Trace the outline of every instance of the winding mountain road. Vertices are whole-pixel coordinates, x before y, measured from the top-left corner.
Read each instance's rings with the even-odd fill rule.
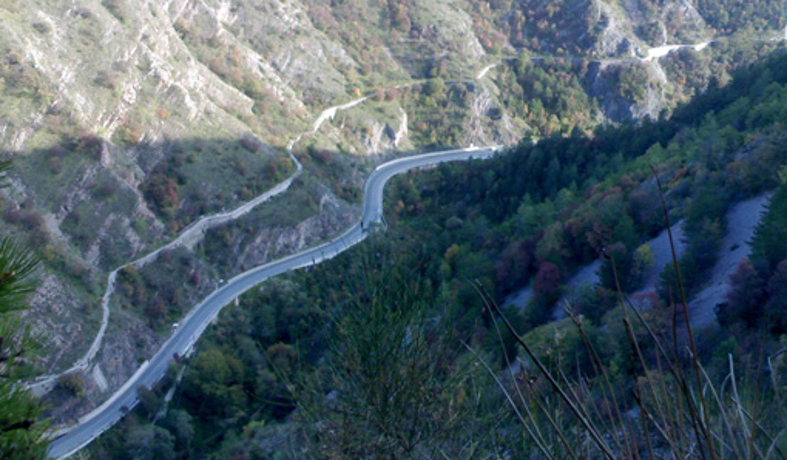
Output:
[[[101,301],[102,313],[102,321],[98,332],[86,354],[75,362],[69,369],[54,375],[41,376],[26,385],[35,394],[45,394],[53,388],[57,380],[61,375],[78,371],[87,371],[92,364],[102,344],[109,322],[110,311],[109,304],[114,291],[117,275],[120,270],[130,266],[140,269],[155,261],[161,253],[188,244],[203,235],[209,230],[237,219],[247,214],[261,204],[287,191],[295,179],[299,177],[302,172],[302,166],[290,151],[289,155],[297,169],[287,178],[264,193],[230,211],[203,217],[187,226],[175,239],[142,257],[116,268],[109,274],[107,287]]]
[[[333,257],[365,239],[371,226],[382,221],[384,186],[391,177],[415,169],[448,162],[491,158],[499,147],[485,147],[445,151],[419,155],[394,160],[377,167],[367,180],[364,189],[364,201],[362,219],[340,236],[316,247],[298,253],[251,269],[233,278],[210,295],[191,311],[171,337],[150,360],[145,362],[129,380],[109,399],[82,419],[70,431],[51,442],[48,453],[52,458],[63,458],[73,454],[91,442],[124,416],[137,402],[137,389],[141,386],[149,388],[163,376],[174,357],[187,355],[211,321],[215,319],[223,307],[251,288],[268,279],[285,272],[316,264]]]
[[[56,374],[42,375],[29,382],[25,383],[26,388],[35,395],[42,396],[52,390],[60,376],[73,372],[87,372],[92,365],[101,347],[110,319],[110,303],[114,290],[118,272],[123,269],[130,266],[139,269],[155,261],[162,252],[181,246],[192,244],[209,230],[242,217],[261,204],[287,191],[295,179],[299,177],[303,170],[302,166],[292,153],[294,145],[298,143],[303,137],[303,133],[289,140],[286,149],[297,169],[286,179],[260,195],[230,211],[224,212],[201,218],[185,227],[175,239],[144,256],[115,268],[109,275],[106,289],[101,301],[102,317],[99,330],[85,355],[78,359],[70,368]],[[352,108],[368,100],[368,95],[341,105],[337,105],[323,110],[314,123],[311,132],[316,133],[325,122],[333,119],[339,111],[344,111]]]

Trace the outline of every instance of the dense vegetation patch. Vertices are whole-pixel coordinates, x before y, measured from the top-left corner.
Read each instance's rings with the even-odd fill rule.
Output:
[[[597,130],[593,136],[549,137],[536,144],[526,140],[494,160],[441,166],[428,173],[413,173],[396,180],[387,196],[388,231],[383,237],[310,270],[285,276],[244,297],[239,308],[230,309],[201,344],[201,352],[186,366],[184,382],[178,386],[161,435],[135,436],[160,414],[166,381],[113,433],[99,441],[94,452],[125,458],[143,445],[141,439],[158,439],[170,458],[208,451],[220,456],[416,457],[448,452],[450,459],[517,452],[568,452],[582,439],[593,439],[589,455],[633,457],[635,451],[691,452],[687,432],[708,452],[719,450],[733,456],[750,448],[784,448],[783,386],[785,377],[781,315],[786,242],[784,169],[787,62],[781,53],[763,63],[741,72],[728,87],[712,89],[667,120]],[[684,310],[674,305],[675,274],[663,273],[660,292],[639,299],[637,313],[619,298],[640,286],[638,276],[651,258],[641,244],[663,228],[662,195],[674,221],[684,220],[687,250],[679,264],[688,293],[701,286],[726,231],[725,214],[731,203],[776,188],[769,212],[758,228],[751,263],[743,263],[732,280],[736,287],[718,313],[722,327],[687,339],[677,318]],[[603,258],[601,284],[581,294],[574,306],[575,320],[546,325],[566,275],[598,257]],[[489,306],[532,279],[537,293],[526,309],[494,309]],[[759,432],[744,436],[747,423],[730,416],[728,400],[737,408],[758,414]],[[559,421],[524,417],[519,411],[535,407],[539,414],[555,414]],[[725,377],[746,396],[743,400],[723,390]],[[718,401],[704,395],[690,388],[719,388]],[[768,357],[768,383],[755,378],[763,367],[763,357]],[[455,434],[457,420],[462,422],[462,442]],[[576,403],[589,413],[584,420]]]

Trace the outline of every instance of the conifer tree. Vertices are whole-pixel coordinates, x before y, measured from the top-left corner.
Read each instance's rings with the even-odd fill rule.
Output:
[[[27,460],[45,457],[48,442],[45,435],[47,424],[40,418],[41,408],[39,403],[20,382],[26,361],[36,347],[36,340],[29,326],[25,325],[19,314],[27,308],[26,296],[33,291],[35,286],[31,279],[31,275],[37,267],[38,260],[30,251],[13,242],[9,237],[0,239],[0,458]],[[0,174],[5,174],[10,166],[10,162],[0,162]]]

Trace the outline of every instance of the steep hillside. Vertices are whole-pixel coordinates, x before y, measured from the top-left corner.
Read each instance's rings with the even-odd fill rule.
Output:
[[[225,310],[192,357],[172,363],[168,375],[151,391],[143,391],[134,411],[87,448],[92,456],[124,459],[152,451],[163,457],[270,458],[609,458],[709,458],[702,451],[737,459],[741,452],[782,449],[787,421],[785,336],[787,303],[787,135],[787,53],[784,49],[760,63],[738,71],[729,86],[710,90],[664,120],[597,129],[592,136],[555,134],[536,143],[525,140],[490,159],[445,164],[394,178],[386,195],[386,230],[330,260],[309,269],[282,274],[242,296],[235,307]],[[667,227],[665,209],[676,231],[682,285],[677,286],[670,245],[647,243]],[[525,305],[497,307],[509,293],[529,283],[534,291]],[[593,284],[575,290],[570,277],[593,261]],[[739,414],[757,414],[758,434],[751,437],[744,429],[752,420]],[[561,297],[570,299],[563,316],[552,317]],[[715,395],[703,402],[697,391]],[[770,201],[757,224],[764,202]]]
[[[753,60],[780,45],[782,19],[770,2],[575,0],[560,1],[298,0],[263,2],[248,0],[90,0],[75,2],[4,0],[0,6],[0,148],[15,159],[12,186],[3,191],[0,233],[18,235],[40,250],[45,263],[30,319],[46,335],[45,350],[35,371],[53,376],[39,389],[50,390],[58,373],[87,356],[75,370],[84,377],[88,402],[66,391],[55,392],[55,405],[78,415],[122,383],[166,336],[172,323],[222,280],[241,270],[315,242],[342,229],[356,214],[362,177],[385,155],[452,145],[511,144],[524,137],[587,132],[600,124],[667,115],[678,103],[710,87],[726,85],[733,67]],[[232,210],[273,188],[279,193],[275,201],[189,234],[188,242],[150,263],[122,267],[175,239],[207,216]],[[108,308],[111,312],[104,343],[95,342]],[[667,51],[671,44],[704,45]]]

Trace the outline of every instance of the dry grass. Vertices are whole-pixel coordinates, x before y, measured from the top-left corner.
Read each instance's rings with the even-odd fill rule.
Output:
[[[524,350],[535,371],[527,383],[496,381],[520,423],[533,442],[539,458],[676,459],[784,459],[785,429],[782,411],[786,406],[775,358],[760,351],[754,371],[742,374],[736,369],[734,356],[728,354],[728,373],[720,384],[713,381],[699,359],[671,232],[672,261],[678,277],[678,303],[671,304],[671,332],[667,338],[660,337],[645,317],[618,288],[618,300],[629,348],[640,371],[627,384],[628,390],[623,393],[611,376],[610,366],[602,361],[601,354],[587,333],[583,319],[568,309],[567,313],[579,333],[592,364],[592,373],[578,371],[573,378],[543,362],[528,343],[520,336],[489,295],[476,285],[490,312],[502,319],[494,324],[502,346],[501,324]],[[531,384],[535,378],[546,378],[546,388]],[[667,229],[671,226],[662,193],[662,202]],[[475,351],[471,350],[491,374],[491,369]],[[763,369],[770,371],[770,379],[763,378]],[[644,347],[653,351],[646,359]]]

